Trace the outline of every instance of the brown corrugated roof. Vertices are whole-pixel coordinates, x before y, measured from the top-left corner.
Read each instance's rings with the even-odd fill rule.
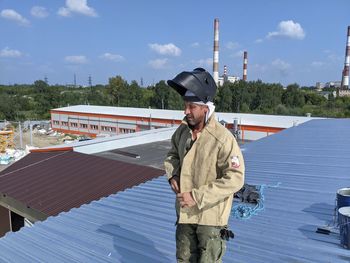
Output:
[[[67,211],[74,207],[78,207],[82,205],[144,182],[164,174],[164,171],[159,169],[117,161],[71,151],[64,152],[33,152],[15,163],[0,173],[0,190],[1,198],[0,202],[16,206],[13,201],[14,200],[20,204],[15,210],[20,213],[23,206],[48,216],[52,216],[64,211]]]

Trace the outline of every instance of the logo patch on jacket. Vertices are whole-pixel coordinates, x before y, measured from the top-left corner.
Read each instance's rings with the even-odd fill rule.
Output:
[[[240,164],[238,156],[232,156],[231,159],[231,167],[235,168],[239,168],[240,166]]]

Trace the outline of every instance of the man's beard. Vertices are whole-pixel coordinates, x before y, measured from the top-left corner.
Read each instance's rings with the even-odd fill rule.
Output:
[[[191,129],[193,128],[197,128],[197,126],[203,121],[204,123],[204,117],[203,120],[200,120],[198,117],[197,119],[193,117],[189,117],[191,118],[189,120],[188,116],[186,116],[186,120],[188,124],[188,125]]]

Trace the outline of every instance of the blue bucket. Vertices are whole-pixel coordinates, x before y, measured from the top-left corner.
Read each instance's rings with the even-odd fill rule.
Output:
[[[339,220],[340,239],[341,245],[345,248],[350,249],[350,206],[344,206],[338,210]]]

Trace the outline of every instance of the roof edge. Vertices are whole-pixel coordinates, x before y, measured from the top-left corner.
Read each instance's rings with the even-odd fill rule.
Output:
[[[33,222],[39,221],[43,221],[49,217],[45,214],[11,197],[4,193],[0,192],[0,205],[7,209],[16,213],[28,219]]]
[[[61,151],[59,152],[64,151],[73,151],[73,147],[62,147],[60,148],[46,148],[32,149],[31,148],[30,153],[34,153],[41,152],[39,153],[48,152],[56,152]]]

